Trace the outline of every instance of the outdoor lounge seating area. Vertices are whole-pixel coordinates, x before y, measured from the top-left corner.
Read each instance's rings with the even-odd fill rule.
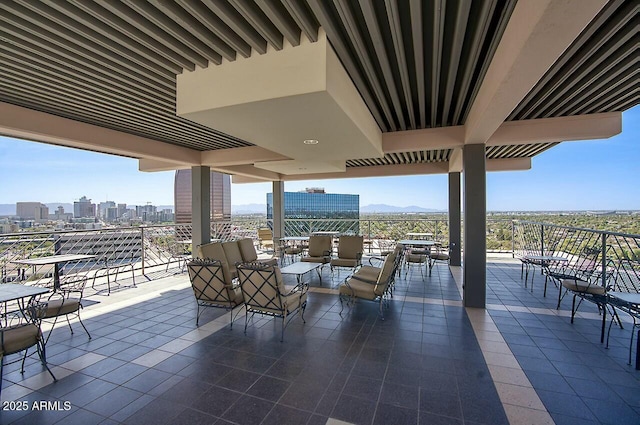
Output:
[[[70,410],[46,411],[1,411],[0,422],[9,424],[36,423],[115,423],[134,424],[205,423],[324,424],[334,420],[358,424],[402,424],[445,423],[465,424],[548,423],[567,424],[574,423],[637,424],[640,418],[639,394],[640,372],[627,364],[631,321],[623,316],[624,329],[612,325],[608,349],[600,341],[601,316],[591,302],[580,308],[573,325],[568,297],[556,311],[556,299],[523,287],[518,261],[506,256],[488,260],[487,311],[463,308],[458,267],[435,267],[431,276],[398,274],[384,308],[384,321],[379,318],[379,304],[360,299],[341,311],[339,293],[346,276],[338,278],[325,267],[322,285],[315,274],[304,275],[309,284],[303,320],[295,315],[288,325],[281,343],[281,319],[255,315],[243,333],[244,307],[234,309],[233,319],[239,322],[231,329],[229,312],[217,307],[198,310],[188,274],[159,271],[154,279],[107,295],[87,289],[82,319],[92,336],[55,330],[46,347],[48,366],[59,381],[54,381],[36,356],[27,358],[24,375],[20,373],[20,362],[5,366],[2,401],[68,400]],[[296,285],[293,276],[283,275],[285,285]]]

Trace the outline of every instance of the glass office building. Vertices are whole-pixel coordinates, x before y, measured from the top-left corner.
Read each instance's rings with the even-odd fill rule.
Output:
[[[359,219],[359,195],[343,194],[329,194],[320,189],[313,188],[302,192],[284,192],[284,213],[285,219]],[[273,193],[267,193],[267,219],[273,219]]]
[[[222,173],[210,172],[210,208],[212,220],[229,220],[231,217],[231,197],[230,176]],[[176,170],[174,190],[175,220],[176,223],[191,223],[192,217],[192,181],[190,169]]]

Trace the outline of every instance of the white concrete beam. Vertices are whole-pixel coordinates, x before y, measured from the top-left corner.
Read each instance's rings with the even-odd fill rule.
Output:
[[[515,7],[465,123],[465,144],[481,144],[486,143],[525,96],[571,44],[606,4],[609,0],[519,0]]]
[[[171,171],[179,169],[189,169],[192,167],[187,164],[179,164],[171,162],[163,161],[152,159],[145,159],[143,158],[138,160],[138,167],[139,171],[144,172],[150,172]]]
[[[622,112],[613,112],[597,114],[516,121],[504,122],[487,142],[487,146],[521,145],[525,144],[596,139],[605,139],[620,133],[622,129]]]
[[[383,133],[382,138],[382,147],[385,154],[392,153],[428,150],[451,149],[455,147],[460,146],[464,143],[464,126],[451,126],[445,127],[402,131]]]
[[[445,174],[448,172],[448,162],[437,162],[435,163],[412,164],[398,165],[386,165],[378,166],[356,167],[347,168],[345,172],[296,175],[283,175],[281,179],[285,181],[315,180],[328,179],[362,178],[371,177],[384,177],[410,175]]]
[[[169,162],[182,166],[186,165],[199,164],[201,155],[199,151],[125,133],[21,107],[6,103],[0,102],[0,134],[9,137],[28,140],[134,158],[143,158]]]
[[[236,148],[205,151],[201,152],[201,164],[213,167],[223,167],[237,165],[253,164],[257,162],[274,161],[286,160],[290,158],[263,148],[258,146],[249,146]]]
[[[262,181],[275,181],[282,180],[282,176],[280,174],[265,170],[257,168],[252,165],[234,165],[236,166],[220,167],[211,167],[213,170],[224,173],[232,175],[237,175],[246,176],[250,178],[258,179]]]
[[[531,170],[531,158],[526,157],[524,158],[512,158],[490,159],[486,159],[486,172],[503,171],[516,171]]]

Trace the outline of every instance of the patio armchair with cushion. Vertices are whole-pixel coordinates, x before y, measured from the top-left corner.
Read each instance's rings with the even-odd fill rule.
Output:
[[[258,243],[261,248],[268,249],[274,249],[273,231],[269,228],[259,228],[258,231]]]
[[[238,265],[238,270],[240,285],[246,310],[245,323],[245,334],[249,319],[258,314],[281,318],[281,343],[283,340],[284,330],[294,316],[300,312],[302,321],[306,323],[304,319],[304,311],[306,307],[308,286],[304,284],[298,285],[289,290],[285,286],[280,270],[277,266],[266,265],[261,263],[244,263]]]
[[[232,284],[232,280],[237,278],[236,265],[243,262],[263,262],[267,264],[277,264],[277,258],[262,259],[258,259],[252,239],[247,238],[235,241],[222,242],[216,242],[200,245],[197,249],[197,258],[206,259],[219,260],[225,272],[226,284]]]
[[[350,305],[354,304],[357,298],[373,301],[379,303],[379,313],[381,320],[384,320],[383,307],[384,300],[394,278],[399,263],[396,259],[398,255],[395,251],[386,257],[379,274],[374,281],[363,275],[355,274],[345,280],[339,287],[339,300],[341,304],[340,314],[342,314],[345,302]]]
[[[192,287],[197,304],[196,323],[197,327],[199,324],[199,319],[202,313],[200,307],[210,307],[223,308],[230,311],[231,315],[230,326],[232,329],[233,323],[233,309],[244,302],[239,285],[227,284],[227,280],[224,275],[224,270],[222,264],[219,260],[201,259],[194,259],[188,263],[187,267]]]
[[[332,253],[332,236],[317,235],[313,235],[309,237],[308,255],[301,258],[301,261],[306,262],[310,262],[321,263],[323,266],[330,262]]]
[[[1,394],[3,371],[5,365],[22,360],[21,373],[24,373],[24,366],[28,351],[32,347],[36,347],[37,353],[42,364],[52,377],[55,382],[57,379],[49,368],[46,361],[45,343],[43,339],[43,335],[40,328],[41,320],[45,313],[47,308],[47,303],[31,303],[27,306],[26,311],[19,311],[6,313],[0,326],[0,392]],[[24,350],[24,355],[20,358],[8,363],[5,362],[5,357],[22,352]]]
[[[338,246],[338,254],[337,258],[331,258],[330,263],[332,273],[336,267],[341,267],[350,268],[354,270],[361,265],[363,250],[364,236],[340,236]]]
[[[369,265],[362,265],[353,275],[362,280],[369,281],[376,281],[382,269],[385,260],[390,254],[395,253],[395,260],[394,268],[397,274],[398,270],[397,270],[403,259],[404,246],[400,244],[396,244],[395,248],[391,250],[382,257],[369,257]],[[391,282],[388,291],[391,297],[395,281],[395,277]]]

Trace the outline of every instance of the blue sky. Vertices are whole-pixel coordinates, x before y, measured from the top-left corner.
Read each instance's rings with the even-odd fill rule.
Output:
[[[640,209],[640,185],[637,171],[640,167],[640,105],[623,113],[623,133],[609,139],[563,143],[533,158],[531,171],[489,173],[487,177],[487,209],[494,211],[535,210],[610,210]],[[138,171],[136,160],[86,151],[0,137],[0,204],[10,204],[20,201],[63,202],[70,203],[84,195],[96,202],[111,200],[119,203],[136,204],[173,205],[173,172],[145,173]],[[361,206],[381,203],[399,206],[415,206],[447,210],[447,175],[428,176],[308,181],[285,183],[285,191],[295,191],[310,187],[323,186],[328,192],[359,194]],[[232,204],[266,203],[266,193],[271,191],[271,183],[232,185]]]

